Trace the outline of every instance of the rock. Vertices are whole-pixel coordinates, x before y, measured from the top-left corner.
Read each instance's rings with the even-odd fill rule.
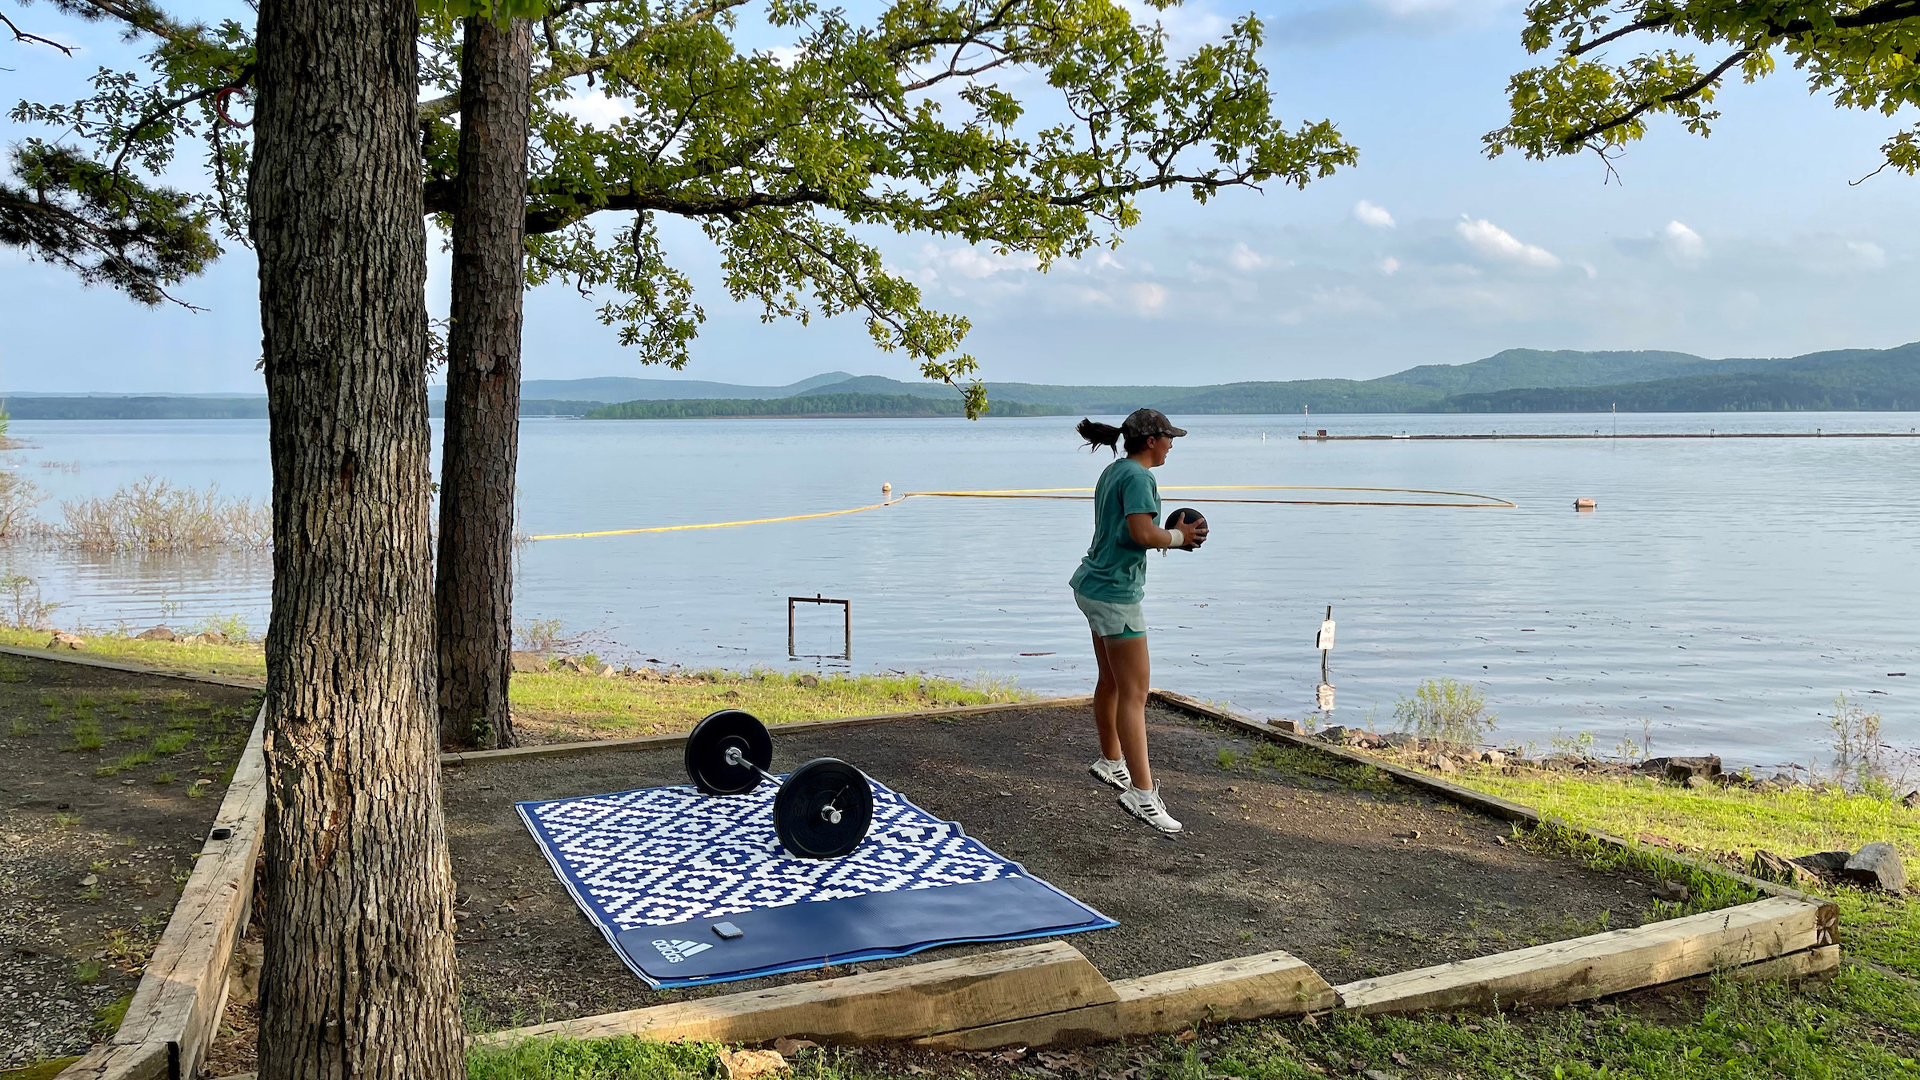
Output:
[[[1416,749],[1420,747],[1421,739],[1409,732],[1389,732],[1381,737],[1387,746],[1394,749]]]
[[[177,641],[177,635],[170,629],[163,625],[158,625],[137,635],[135,640],[168,641]]]
[[[774,1050],[787,1058],[795,1057],[802,1051],[808,1049],[816,1049],[821,1045],[811,1040],[781,1037],[774,1040]]]
[[[598,674],[604,678],[610,678],[615,677],[618,673],[616,669],[610,665],[603,665],[598,669]]]
[[[1675,757],[1666,760],[1664,775],[1668,781],[1677,784],[1687,784],[1690,779],[1697,776],[1708,780],[1722,773],[1722,762],[1718,754],[1704,757]]]
[[[1920,788],[1910,792],[1900,800],[1901,804],[1909,808],[1920,809]]]
[[[1480,761],[1495,767],[1503,767],[1507,761],[1507,756],[1499,750],[1487,750],[1481,754]]]
[[[1695,774],[1685,776],[1683,781],[1686,788],[1697,790],[1709,787],[1713,783],[1707,776]]]
[[[1766,880],[1788,885],[1799,885],[1813,877],[1810,872],[1790,860],[1769,851],[1759,850],[1753,854],[1750,866],[1754,876]]]
[[[79,884],[83,887],[93,887],[99,883],[99,879],[97,875],[90,874],[80,879]]]
[[[1316,737],[1333,744],[1342,745],[1349,741],[1352,736],[1358,733],[1342,725],[1331,725],[1316,733]]]
[[[201,644],[224,644],[226,640],[222,632],[216,629],[208,629],[195,635]]]
[[[720,1051],[720,1057],[726,1076],[731,1080],[751,1080],[788,1071],[789,1066],[783,1055],[777,1050],[743,1050],[734,1051]]]
[[[256,940],[242,940],[234,950],[229,963],[228,998],[250,1004],[257,1002],[261,970],[263,963],[263,942]]]
[[[1435,753],[1428,756],[1426,763],[1428,767],[1443,774],[1453,774],[1458,771],[1458,767],[1449,755],[1442,753]]]
[[[1906,878],[1903,862],[1896,848],[1888,842],[1880,841],[1865,845],[1843,864],[1841,875],[1847,879],[1865,886],[1878,888],[1896,895],[1905,892]]]
[[[1420,830],[1416,829],[1412,829],[1406,831],[1393,833],[1394,837],[1403,840],[1416,840],[1420,838],[1421,834]]]
[[[806,673],[801,675],[799,679],[800,685],[807,688],[815,688],[820,685],[820,681],[818,677],[810,673]]]
[[[548,670],[547,662],[541,654],[530,652],[515,651],[510,654],[511,670],[515,673],[540,673]]]
[[[1691,897],[1690,889],[1685,885],[1668,880],[1662,880],[1654,887],[1653,892],[1656,897],[1662,900],[1678,903],[1684,903]]]
[[[1796,775],[1783,771],[1777,771],[1771,778],[1771,782],[1782,789],[1791,789],[1799,785],[1799,781]]]
[[[1794,858],[1789,861],[1819,876],[1837,876],[1844,868],[1852,855],[1850,851],[1837,850],[1816,853]]]
[[[73,634],[55,631],[46,647],[50,649],[65,648],[76,650],[81,650],[85,648],[85,640]]]
[[[1281,731],[1296,735],[1303,734],[1302,728],[1298,721],[1285,718],[1272,718],[1267,721],[1269,726]]]
[[[1542,769],[1542,764],[1539,760],[1530,758],[1516,758],[1512,763],[1513,767],[1522,769],[1537,770]]]

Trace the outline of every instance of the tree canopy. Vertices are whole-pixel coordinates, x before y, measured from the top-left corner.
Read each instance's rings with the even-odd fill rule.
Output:
[[[1536,160],[1591,150],[1609,161],[1629,143],[1644,137],[1650,117],[1669,114],[1695,135],[1707,136],[1721,113],[1713,106],[1722,81],[1733,74],[1750,83],[1774,72],[1782,58],[1804,73],[1811,91],[1829,94],[1837,107],[1875,111],[1889,117],[1920,104],[1920,0],[1535,0],[1527,6],[1522,41],[1530,53],[1556,52],[1554,61],[1515,74],[1508,85],[1512,119],[1483,139],[1490,157],[1513,148]],[[1911,175],[1920,170],[1920,123],[1892,133],[1882,146],[1883,165]],[[1691,45],[1709,47],[1704,60]]]
[[[1113,242],[1139,219],[1141,194],[1183,188],[1203,202],[1224,188],[1306,183],[1358,160],[1331,122],[1283,123],[1258,56],[1264,28],[1249,14],[1219,39],[1177,56],[1158,24],[1138,22],[1116,0],[891,0],[866,23],[806,0],[552,0],[537,19],[528,218],[529,285],[560,281],[600,300],[600,315],[643,362],[682,366],[705,315],[690,279],[660,236],[662,214],[694,221],[720,253],[724,287],[734,300],[757,304],[765,320],[859,313],[878,348],[906,350],[927,377],[955,382],[978,368],[960,348],[967,319],[927,308],[916,285],[885,265],[879,245],[884,232],[929,234],[1036,256],[1042,267]],[[135,25],[158,36],[146,72],[101,72],[90,98],[69,104],[22,102],[14,116],[69,130],[113,173],[164,168],[186,138],[199,139],[211,181],[203,206],[235,237],[243,235],[246,138],[238,96],[251,78],[251,28],[179,24],[153,11]],[[427,213],[450,214],[456,165],[460,19],[471,4],[430,12],[423,27],[421,140]],[[604,96],[621,114],[612,122],[586,123],[568,103],[583,95]],[[743,46],[746,31],[784,45]],[[121,0],[65,0],[106,10]]]

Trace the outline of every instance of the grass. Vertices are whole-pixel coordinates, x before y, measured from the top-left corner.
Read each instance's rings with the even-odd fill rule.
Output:
[[[81,633],[86,640],[85,655],[113,661],[225,676],[265,678],[264,648],[260,643],[192,644],[181,642],[143,641],[127,635]],[[38,648],[46,646],[48,631],[0,627],[0,644],[19,647]]]
[[[153,753],[160,755],[170,756],[179,752],[191,743],[195,737],[195,730],[191,728],[172,730],[157,737],[153,743]]]
[[[1792,856],[1833,849],[1854,850],[1877,839],[1894,843],[1911,866],[1920,863],[1920,812],[1888,799],[1834,790],[1816,792],[1806,789],[1767,793],[1735,788],[1685,789],[1638,777],[1578,779],[1562,774],[1508,776],[1488,768],[1464,773],[1458,782],[1539,809],[1543,814],[1629,838],[1647,834],[1734,864],[1747,864],[1757,849]],[[1840,906],[1844,952],[1920,978],[1920,902],[1884,897],[1847,888],[1820,890]]]
[[[509,696],[520,729],[540,742],[629,737],[685,730],[706,714],[721,708],[744,708],[770,723],[1022,700],[1026,695],[1010,682],[988,678],[960,681],[921,675],[838,675],[827,677],[762,670],[742,672],[719,670],[683,671],[659,678],[603,677],[559,670],[514,675]],[[113,661],[226,676],[265,677],[264,650],[260,643],[193,644],[138,640],[127,635],[87,636],[86,654]],[[0,629],[0,644],[39,648],[46,643],[46,632]],[[50,721],[57,721],[65,704],[49,696]]]
[[[98,751],[104,744],[104,737],[96,720],[89,718],[74,720],[68,729],[73,739],[73,745],[69,749],[77,751]]]
[[[704,715],[721,708],[740,708],[772,723],[1019,700],[1025,695],[1003,683],[966,683],[926,676],[856,675],[823,678],[763,670],[737,672],[719,671],[680,672],[666,678],[604,677],[563,672],[516,674],[510,688],[510,698],[520,730],[551,740],[632,737],[687,729]]]

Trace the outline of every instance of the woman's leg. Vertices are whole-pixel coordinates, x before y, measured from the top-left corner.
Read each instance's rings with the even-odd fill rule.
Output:
[[[1153,786],[1145,723],[1145,705],[1150,682],[1150,660],[1145,635],[1137,637],[1104,639],[1102,674],[1104,680],[1110,672],[1114,682],[1114,727],[1135,788],[1151,790]]]
[[[1112,671],[1105,640],[1096,634],[1093,637],[1093,646],[1098,668],[1098,677],[1094,693],[1094,709],[1099,741],[1103,757],[1111,762],[1122,759],[1122,745],[1117,733],[1117,722],[1119,701],[1117,681]]]

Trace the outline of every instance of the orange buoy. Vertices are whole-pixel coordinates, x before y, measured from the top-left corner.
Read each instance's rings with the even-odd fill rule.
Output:
[[[1575,509],[1581,511],[1590,511],[1596,509],[1597,504],[1595,500],[1591,498],[1577,498],[1573,504]]]

